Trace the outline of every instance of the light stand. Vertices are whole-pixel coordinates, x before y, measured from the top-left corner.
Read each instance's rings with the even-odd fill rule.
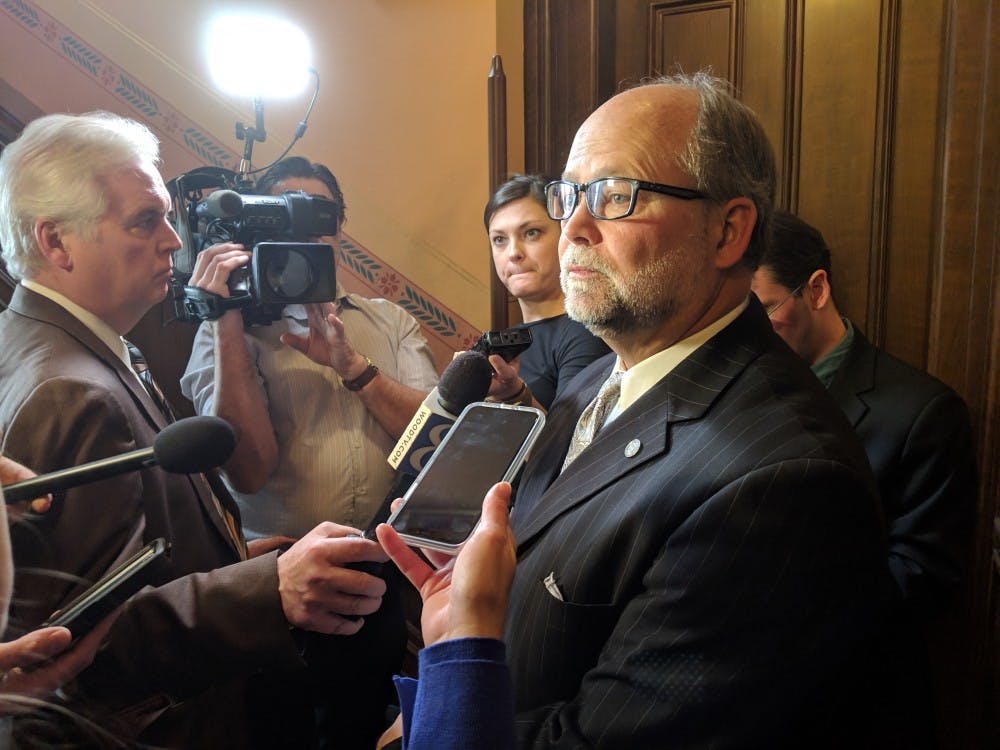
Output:
[[[238,171],[238,190],[250,189],[253,183],[249,176],[251,168],[253,146],[254,142],[265,142],[267,135],[264,124],[263,105],[263,99],[259,95],[252,98],[255,116],[255,126],[247,127],[241,122],[236,122],[236,140],[246,141]]]

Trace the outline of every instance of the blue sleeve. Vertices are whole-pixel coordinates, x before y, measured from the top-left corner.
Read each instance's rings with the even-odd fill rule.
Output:
[[[404,746],[407,750],[462,750],[472,747],[482,750],[512,750],[516,747],[512,688],[505,656],[505,644],[501,641],[484,638],[467,638],[446,641],[424,648],[419,655],[419,681],[407,678],[396,678],[403,720]]]

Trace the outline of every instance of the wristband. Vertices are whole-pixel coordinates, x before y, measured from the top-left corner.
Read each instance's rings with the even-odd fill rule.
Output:
[[[504,403],[512,405],[526,406],[530,406],[534,399],[533,395],[526,382],[522,378],[522,385],[518,392],[511,396],[503,399]]]
[[[379,372],[378,367],[371,362],[370,358],[366,357],[367,365],[360,375],[351,380],[340,379],[343,385],[347,390],[354,392],[360,391],[372,381]]]

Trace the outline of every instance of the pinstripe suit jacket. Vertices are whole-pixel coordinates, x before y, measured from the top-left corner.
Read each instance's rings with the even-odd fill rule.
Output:
[[[672,748],[818,746],[831,730],[853,730],[849,714],[837,714],[847,698],[859,697],[856,684],[846,694],[841,686],[859,678],[859,660],[881,626],[889,585],[884,536],[872,477],[861,448],[842,415],[809,370],[774,333],[756,298],[739,318],[686,359],[610,425],[560,477],[559,472],[576,420],[611,371],[613,356],[600,360],[579,375],[569,393],[555,404],[518,490],[512,518],[519,556],[506,628],[515,690],[519,741],[525,747]],[[543,581],[554,580],[561,600]]]

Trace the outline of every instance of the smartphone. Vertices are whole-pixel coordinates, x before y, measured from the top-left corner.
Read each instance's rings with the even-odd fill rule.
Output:
[[[544,414],[539,409],[489,402],[475,402],[465,408],[404,496],[402,504],[387,521],[409,545],[457,554],[478,523],[485,494],[496,482],[513,480],[544,425]]]
[[[530,329],[521,327],[513,327],[509,329],[488,331],[484,333],[470,349],[482,353],[488,357],[493,354],[498,354],[507,362],[511,361],[531,345],[532,341],[532,334]]]
[[[157,538],[144,547],[132,557],[110,571],[93,585],[65,606],[54,612],[40,627],[61,626],[68,628],[75,639],[83,636],[108,614],[150,582],[151,564],[165,555],[169,549],[169,544],[162,538]]]

